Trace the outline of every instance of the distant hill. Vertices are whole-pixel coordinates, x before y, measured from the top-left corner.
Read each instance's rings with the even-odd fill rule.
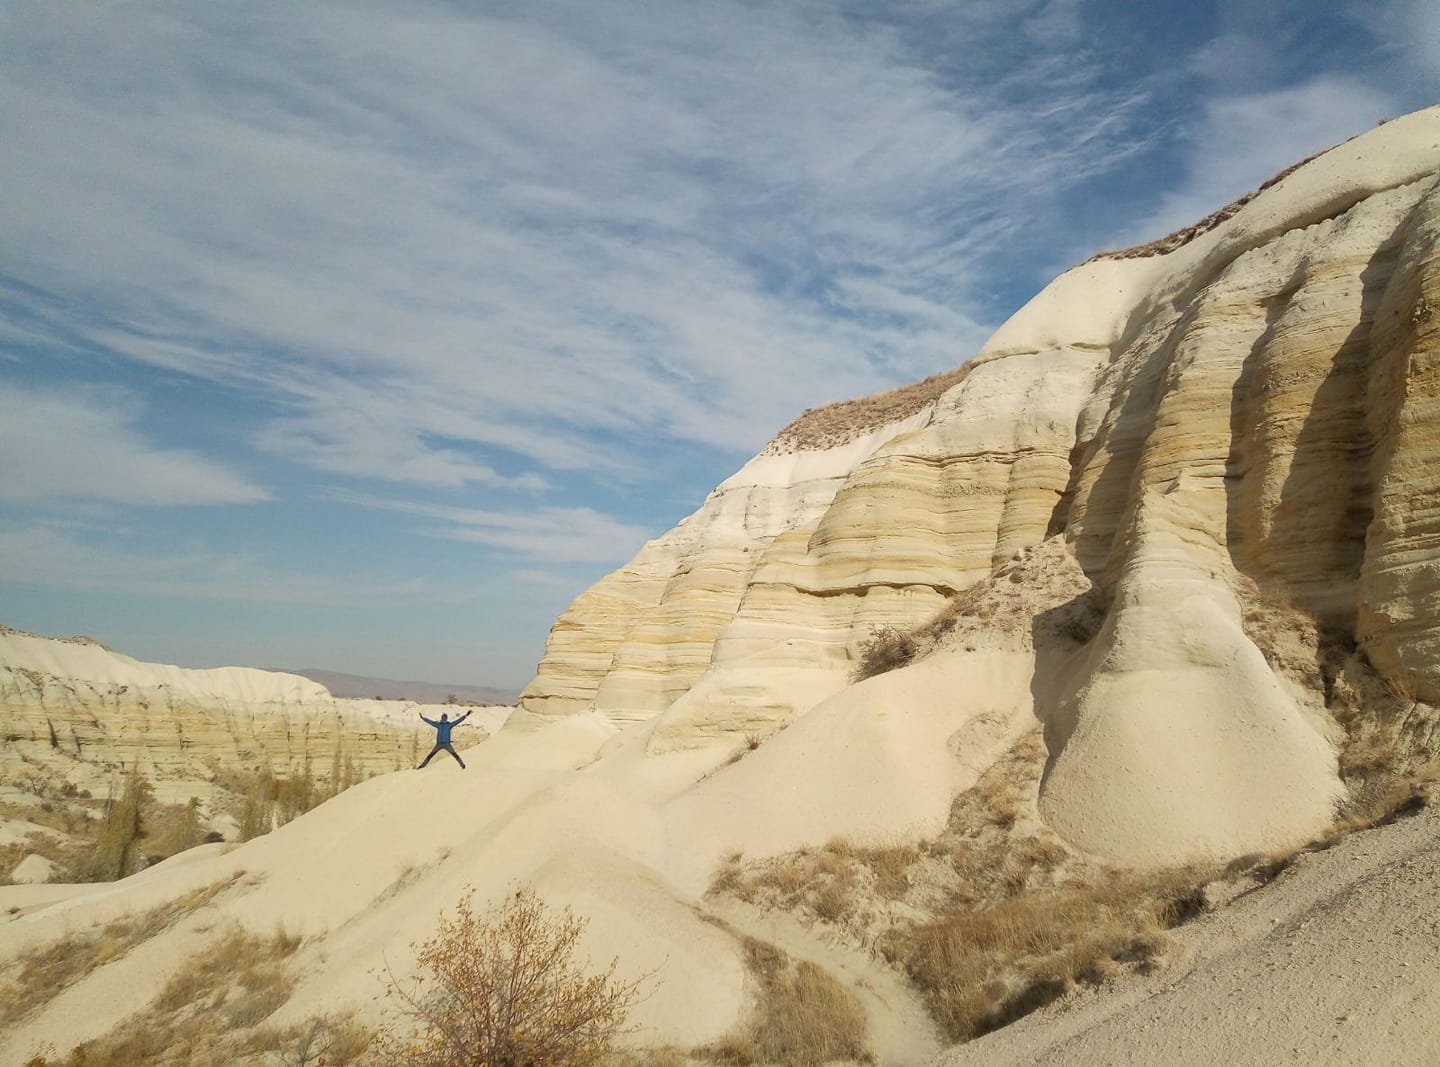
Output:
[[[399,699],[409,699],[421,703],[445,703],[452,694],[458,702],[475,701],[489,705],[514,705],[518,699],[519,691],[483,686],[383,679],[314,668],[269,668],[305,677],[324,685],[335,697]]]

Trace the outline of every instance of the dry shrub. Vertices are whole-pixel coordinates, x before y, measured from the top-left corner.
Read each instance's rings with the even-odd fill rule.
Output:
[[[859,657],[852,673],[852,681],[856,682],[904,667],[912,662],[918,650],[918,643],[913,635],[892,626],[881,626],[872,630],[870,636],[859,646]]]
[[[202,823],[199,798],[191,797],[185,805],[159,805],[149,820],[148,842],[145,851],[147,860],[153,863],[201,844],[205,833]]]
[[[739,1031],[703,1052],[709,1058],[727,1064],[782,1064],[791,1067],[814,1067],[835,1060],[870,1060],[865,1043],[865,1018],[863,1008],[853,993],[824,969],[808,961],[795,961],[775,946],[747,937],[744,942],[747,966],[760,988],[754,1015]]]
[[[1100,982],[1123,965],[1146,965],[1165,949],[1164,931],[1193,916],[1203,907],[1200,873],[1188,869],[1158,876],[1110,876],[1091,886],[1033,892],[978,910],[960,910],[920,924],[887,940],[885,953],[910,975],[945,1034],[952,1040],[967,1040],[1003,1026],[1061,996],[1078,982]]]
[[[338,739],[332,751],[331,765],[328,779],[315,777],[308,762],[296,773],[278,774],[266,765],[256,769],[216,768],[214,782],[232,796],[231,813],[238,823],[240,840],[251,840],[291,821],[363,780],[364,774],[352,755],[344,753]]]
[[[644,979],[627,983],[616,979],[617,960],[600,974],[589,974],[585,965],[575,959],[576,945],[587,923],[568,910],[556,915],[530,890],[519,890],[486,916],[475,915],[468,892],[456,906],[454,918],[441,918],[437,935],[415,946],[421,975],[406,985],[391,977],[388,993],[398,1000],[402,1015],[419,1030],[405,1037],[394,1023],[381,1032],[379,1047],[388,1062],[445,1067],[462,1064],[485,1064],[489,1067],[572,1067],[600,1063],[611,1051]]]

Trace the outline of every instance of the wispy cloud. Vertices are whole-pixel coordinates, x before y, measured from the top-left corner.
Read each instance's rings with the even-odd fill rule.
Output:
[[[69,524],[46,521],[26,522],[0,520],[0,582],[60,589],[166,598],[201,599],[282,605],[373,606],[410,602],[422,597],[433,602],[448,600],[452,593],[423,579],[413,577],[367,582],[353,575],[327,575],[274,565],[251,553],[200,549],[161,552],[131,548],[112,531],[91,531]]]
[[[271,494],[237,471],[189,450],[159,447],[134,425],[145,403],[129,390],[70,387],[64,390],[37,389],[6,381],[0,389],[0,456],[5,456],[0,482],[0,500],[31,505],[49,502],[105,503],[144,506],[178,506],[252,503],[269,499]]]
[[[1356,3],[1354,13],[1380,32],[1399,70],[1394,72],[1399,79],[1410,82],[1422,91],[1428,90],[1431,94],[1440,89],[1440,9],[1430,0],[1388,0],[1378,4]]]
[[[1347,79],[1320,77],[1293,88],[1242,95],[1219,95],[1207,102],[1201,122],[1190,132],[1185,157],[1188,170],[1183,181],[1162,197],[1149,215],[1135,221],[1122,243],[1145,241],[1193,222],[1255,187],[1287,166],[1370,127],[1395,113],[1395,100],[1389,94]]]
[[[256,440],[296,461],[329,472],[448,487],[463,483],[541,491],[547,470],[608,465],[635,470],[639,456],[606,456],[594,432],[611,435],[608,452],[657,435],[747,453],[804,406],[863,393],[960,363],[984,338],[990,313],[980,253],[1025,230],[1032,202],[1113,164],[1132,100],[1084,84],[1083,61],[1018,60],[1014,74],[1050,78],[1049,115],[1009,96],[1012,84],[947,86],[933,60],[877,18],[828,13],[825,6],[677,8],[584,2],[503,14],[414,5],[98,8],[69,4],[11,15],[11,48],[1,64],[5,267],[43,292],[84,295],[90,339],[148,365],[251,389],[283,409]],[[1045,40],[1074,36],[1075,7],[1051,3],[1025,23]]]
[[[626,523],[588,507],[540,507],[520,513],[448,506],[347,492],[331,492],[331,499],[341,503],[401,513],[438,521],[443,525],[422,527],[427,536],[482,545],[510,556],[556,563],[606,562],[631,554],[646,537],[646,528]]]

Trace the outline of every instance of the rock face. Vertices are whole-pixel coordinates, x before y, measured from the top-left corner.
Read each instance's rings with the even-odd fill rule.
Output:
[[[655,717],[648,744],[656,752],[772,731],[847,687],[863,644],[878,627],[914,627],[1021,550],[1060,535],[1108,605],[1101,631],[1065,667],[1063,685],[1035,704],[1051,749],[1041,811],[1076,846],[1125,861],[1161,862],[1294,841],[1326,823],[1341,792],[1333,746],[1337,730],[1320,699],[1296,693],[1278,677],[1243,625],[1244,602],[1258,594],[1310,613],[1320,625],[1353,637],[1386,683],[1426,701],[1440,696],[1440,509],[1434,508],[1440,393],[1440,190],[1440,112],[1433,108],[1394,122],[1311,160],[1164,255],[1100,258],[1064,274],[1012,318],[962,371],[935,380],[916,407],[860,402],[806,415],[711,495],[697,512],[575,601],[559,622],[521,707],[543,716],[596,711],[620,723]]]
[[[138,763],[161,790],[167,781],[204,779],[220,768],[296,773],[308,767],[317,780],[327,781],[334,767],[349,761],[353,772],[372,774],[412,765],[428,748],[430,730],[419,721],[418,711],[437,717],[440,709],[406,702],[336,699],[320,684],[299,676],[246,668],[195,670],[138,661],[84,638],[57,640],[0,627],[0,774],[13,782],[19,774],[40,770],[102,795],[115,769]],[[475,721],[486,731],[496,729],[510,709],[479,709]]]

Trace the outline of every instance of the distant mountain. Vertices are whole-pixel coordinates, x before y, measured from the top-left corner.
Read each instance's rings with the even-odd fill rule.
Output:
[[[473,701],[489,705],[514,705],[518,699],[518,691],[484,686],[394,680],[369,677],[315,668],[268,668],[306,677],[325,686],[333,696],[357,698],[409,699],[420,703],[443,704],[453,695],[458,702]]]

